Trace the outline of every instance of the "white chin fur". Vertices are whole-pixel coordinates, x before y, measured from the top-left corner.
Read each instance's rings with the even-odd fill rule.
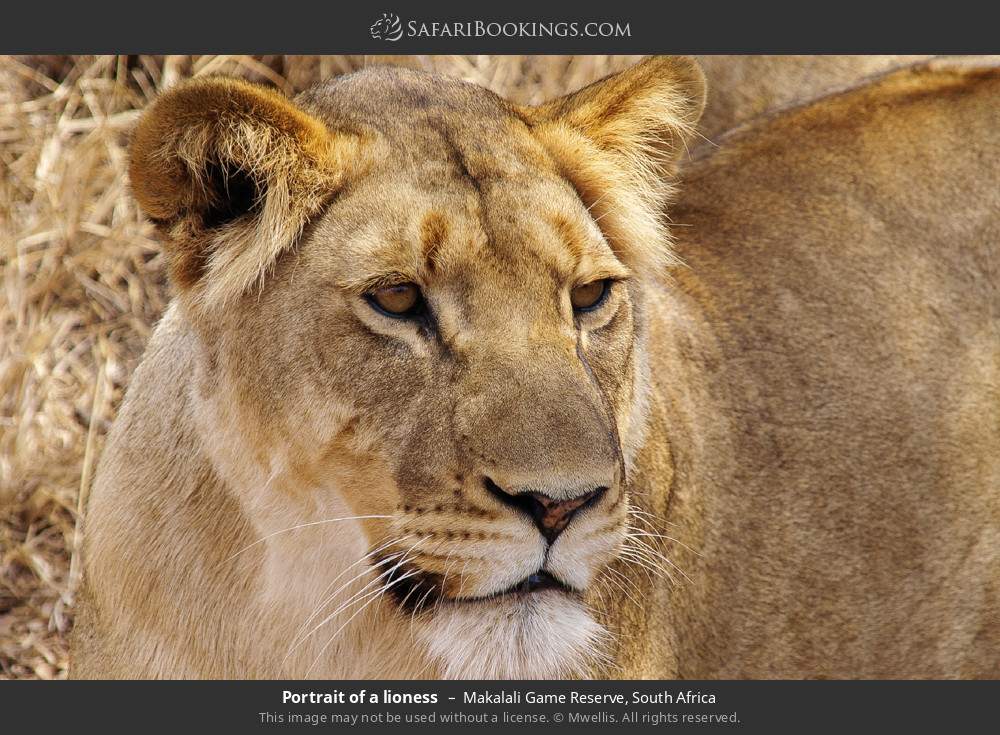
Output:
[[[608,634],[592,617],[582,602],[559,591],[548,590],[523,596],[514,595],[476,602],[450,603],[441,606],[420,628],[420,636],[438,667],[440,677],[450,679],[541,679],[585,676],[593,664],[602,658],[601,646]]]

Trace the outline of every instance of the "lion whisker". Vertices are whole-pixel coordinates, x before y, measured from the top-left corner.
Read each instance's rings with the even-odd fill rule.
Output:
[[[677,539],[667,535],[657,533],[645,532],[629,528],[626,532],[627,536],[638,537],[647,537],[663,539],[676,543],[697,556],[703,556],[701,554],[686,544]]]
[[[405,580],[418,574],[417,570],[403,575],[381,589],[375,598],[370,599],[356,611],[338,628],[319,652],[317,656],[305,673],[306,679],[315,666],[323,656],[325,652],[333,642],[352,620],[362,612],[377,599],[378,599],[390,589]]]
[[[365,515],[363,516],[356,516],[328,519],[300,524],[273,532],[257,540],[236,552],[222,562],[224,564],[253,547],[268,540],[274,536],[307,527],[330,523],[359,520],[372,519],[384,519],[394,517],[390,515]]]
[[[633,548],[626,548],[620,552],[623,558],[631,559],[635,563],[660,577],[669,580],[671,584],[676,584],[676,581],[670,573],[665,569],[658,565],[654,559],[644,555],[641,551]]]
[[[670,559],[640,539],[633,536],[626,536],[627,540],[633,541],[638,546],[633,548],[647,555],[651,556],[653,561],[658,558],[680,573],[688,582],[692,581],[689,576]]]
[[[642,609],[642,605],[638,601],[631,593],[628,589],[620,580],[624,580],[635,587],[634,582],[626,577],[616,570],[609,567],[605,571],[610,575],[605,578],[624,594],[633,604]]]
[[[358,591],[304,635],[295,641],[283,660],[287,660],[291,653],[316,632],[346,609],[362,600],[369,600],[359,609],[364,609],[371,601],[371,597],[389,588],[385,586],[366,592],[364,591],[384,578],[389,577],[407,561],[408,555],[429,537],[424,537],[420,539],[405,552],[395,554],[386,560],[378,562],[379,566],[395,561],[395,565],[377,576]],[[399,579],[418,573],[412,572],[405,575]],[[389,586],[394,586],[398,580],[394,580]],[[349,618],[348,622],[354,618],[357,612]]]
[[[460,577],[461,581],[458,596],[460,599],[464,594],[464,589],[466,578],[466,574],[467,568],[471,560],[467,558],[461,572]]]
[[[651,545],[638,535],[626,532],[626,541],[633,541],[636,547],[653,556],[662,560],[682,574],[685,574],[676,564],[676,563]]]
[[[352,583],[370,573],[375,568],[395,561],[402,556],[402,552],[398,552],[376,562],[373,567],[366,567],[349,580],[345,582],[317,605],[314,611],[304,623],[300,626],[299,631],[303,630],[319,615],[321,610],[330,604],[341,592],[349,587]],[[363,593],[386,574],[391,573],[391,569],[380,574],[368,582],[352,595],[344,604],[348,603],[359,595]]]
[[[454,565],[461,559],[453,554],[449,554],[448,558],[452,559],[451,563],[446,568],[440,584],[441,594],[436,601],[434,607],[435,610],[439,608],[442,603],[446,588],[447,577]]]
[[[369,567],[364,569],[328,596],[325,597],[336,582],[354,567],[383,550],[395,544],[399,544],[413,537],[412,534],[387,541],[362,556],[334,577],[321,594],[325,599],[317,605],[314,611],[300,627],[299,631],[303,630],[335,596],[345,587],[370,571]]]
[[[436,585],[431,585],[427,591],[421,599],[415,604],[414,609],[414,613],[420,609],[428,596],[434,591]]]
[[[653,522],[663,523],[665,525],[678,527],[678,524],[667,521],[660,517],[642,510],[634,506],[628,506],[627,512],[636,516],[643,517],[647,519],[652,519],[645,522],[649,523],[654,529],[656,528]]]
[[[402,599],[400,603],[401,608],[405,609],[407,601],[410,597],[415,591],[423,586],[424,582],[422,581],[415,585],[411,587],[411,588]],[[412,634],[412,622],[411,624],[411,636]]]
[[[377,584],[382,578],[392,573],[392,569],[383,572],[368,582],[345,601],[340,604],[336,609],[306,633],[297,637],[284,658],[283,663],[307,639],[344,610],[352,605],[377,593],[381,587],[377,589],[368,589]],[[397,554],[384,561],[380,561],[379,565],[394,561],[401,557],[401,554]],[[329,601],[320,604],[319,609],[327,605]],[[364,570],[357,578],[369,572],[369,570]],[[308,627],[306,623],[302,628]]]

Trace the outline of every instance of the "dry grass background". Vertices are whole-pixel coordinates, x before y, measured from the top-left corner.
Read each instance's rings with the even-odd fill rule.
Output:
[[[50,57],[0,57],[0,380],[0,678],[64,678],[67,673],[67,635],[72,625],[74,596],[79,580],[79,521],[96,460],[131,373],[169,296],[160,249],[129,196],[126,170],[128,134],[140,111],[158,92],[186,77],[211,74],[237,75],[277,86],[291,94],[316,81],[386,59],[341,56],[309,57],[146,56]],[[576,88],[634,62],[637,57],[450,57],[392,57],[393,63],[404,63],[475,81],[521,102],[534,102]]]

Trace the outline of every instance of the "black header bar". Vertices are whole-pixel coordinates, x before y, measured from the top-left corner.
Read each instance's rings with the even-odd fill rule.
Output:
[[[530,2],[507,0],[496,3],[386,0],[368,4],[323,0],[268,0],[264,2],[141,3],[133,1],[95,3],[7,3],[0,32],[0,51],[7,53],[243,53],[363,54],[428,53],[455,54],[744,53],[997,53],[1000,49],[994,6],[988,3],[920,4],[916,3],[716,2],[697,1]]]

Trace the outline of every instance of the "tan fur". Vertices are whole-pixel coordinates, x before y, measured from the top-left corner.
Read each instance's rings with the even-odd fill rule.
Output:
[[[747,54],[743,55],[707,55],[698,57],[707,79],[709,92],[705,113],[699,124],[699,132],[710,141],[718,142],[723,133],[755,118],[795,104],[805,103],[838,90],[856,86],[867,78],[924,60],[927,56],[869,55],[772,55]]]
[[[917,69],[763,122],[690,168],[684,193],[672,210],[676,254],[686,263],[661,280],[650,264],[672,261],[657,217],[668,176],[703,103],[702,76],[689,60],[652,59],[622,75],[539,109],[519,109],[474,86],[407,71],[373,69],[317,87],[296,100],[301,115],[357,137],[356,152],[331,169],[331,195],[292,243],[283,243],[252,277],[204,271],[188,282],[159,326],[102,457],[86,520],[85,593],[74,654],[75,677],[997,676],[1000,651],[998,609],[1000,390],[997,276],[997,73]],[[577,515],[549,550],[530,521],[486,491],[484,481],[566,497],[595,486],[609,487],[599,502]],[[378,315],[359,295],[402,278],[422,285],[434,318],[418,325]],[[165,135],[189,113],[225,136],[212,114],[222,82],[194,109],[164,101],[149,113]],[[573,285],[608,276],[621,278],[602,309],[574,318],[567,297]],[[489,597],[542,567],[583,593]],[[187,238],[163,223],[168,254],[241,246],[254,236]],[[157,167],[133,165],[136,191],[167,191]],[[196,220],[208,206],[182,185],[171,198]],[[413,573],[409,607],[381,585],[402,583]],[[218,303],[197,295],[217,288],[233,297]],[[303,156],[300,166],[323,169],[325,158]]]
[[[653,624],[668,631],[679,675],[686,677],[997,677],[1000,673],[1000,394],[1000,201],[995,178],[1000,169],[999,72],[933,62],[745,128],[685,172],[683,194],[670,213],[679,224],[677,250],[689,268],[677,273],[676,288],[666,289],[653,336],[654,392],[663,399],[663,431],[670,437],[675,473],[667,531],[701,554],[674,547],[675,561],[695,582],[679,586]],[[647,659],[650,672],[663,670]]]

